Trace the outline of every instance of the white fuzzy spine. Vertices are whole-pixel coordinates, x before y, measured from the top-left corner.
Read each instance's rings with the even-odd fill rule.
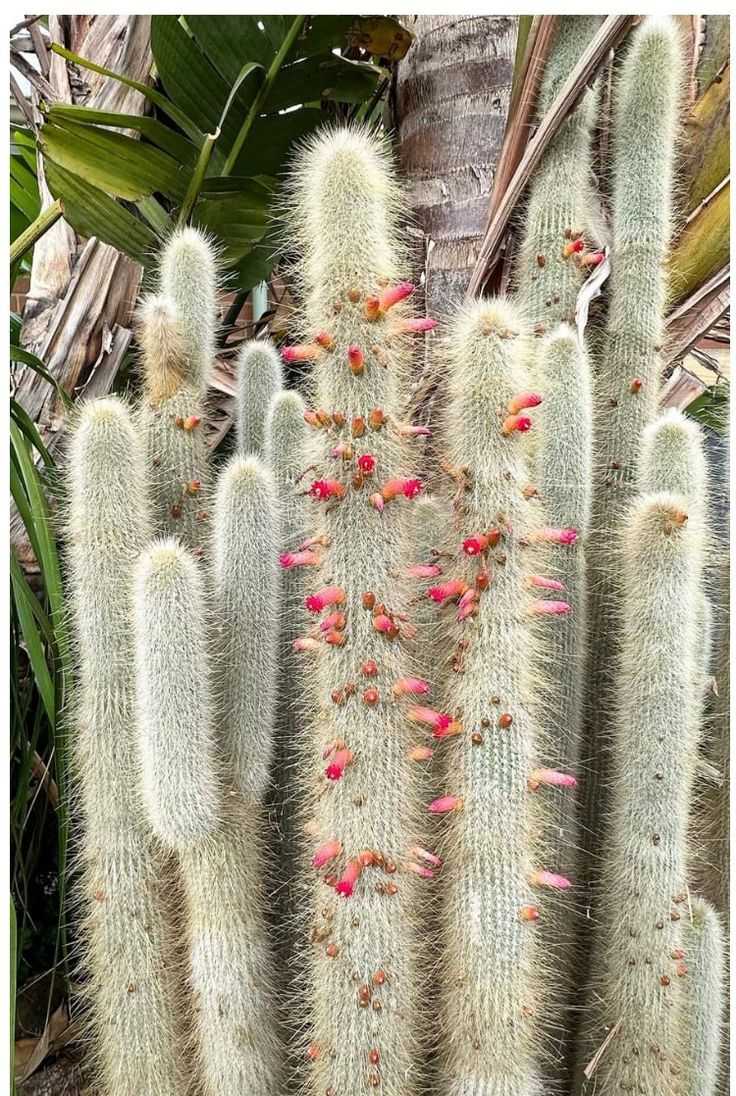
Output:
[[[692,898],[692,916],[685,921],[684,934],[685,968],[684,981],[686,997],[683,1028],[685,1075],[683,1089],[689,1096],[716,1096],[719,1078],[719,1058],[722,1042],[728,1037],[723,1027],[723,1008],[726,989],[725,976],[726,943],[720,918],[711,905],[700,898]]]
[[[242,455],[252,454],[263,457],[265,441],[266,423],[271,402],[283,386],[283,379],[281,361],[277,351],[269,342],[259,339],[246,342],[239,353],[236,376],[238,389],[237,402],[237,449]]]

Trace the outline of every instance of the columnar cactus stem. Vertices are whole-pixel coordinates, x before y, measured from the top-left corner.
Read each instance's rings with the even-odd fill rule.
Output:
[[[666,492],[683,495],[688,501],[689,510],[697,508],[701,522],[705,519],[708,509],[708,476],[702,431],[696,422],[674,408],[659,416],[646,426],[642,433],[641,450],[638,463],[638,490],[642,493],[659,493]]]
[[[681,1036],[684,1047],[684,1074],[683,1091],[690,1096],[715,1096],[718,1089],[719,1055],[722,1042],[727,1035],[723,1028],[722,1008],[725,988],[725,943],[723,929],[716,911],[702,899],[694,898],[691,903],[692,915],[684,918],[684,963],[687,969],[685,983],[686,995]]]
[[[459,731],[440,745],[447,793],[434,806],[448,815],[441,847],[446,848],[443,896],[443,1005],[440,1023],[446,1056],[444,1090],[454,1096],[527,1096],[541,1089],[537,1075],[540,998],[539,954],[536,937],[544,884],[567,886],[565,877],[549,875],[535,855],[536,798],[559,794],[555,789],[530,790],[541,760],[538,737],[529,712],[530,637],[527,621],[536,604],[529,595],[525,544],[533,540],[533,510],[523,491],[530,483],[517,432],[505,429],[510,403],[529,388],[522,362],[528,347],[519,315],[506,301],[478,301],[456,320],[445,342],[450,365],[446,464],[463,472],[466,489],[456,497],[456,562],[430,592],[447,618],[445,647],[452,652],[464,644],[462,671],[450,675],[445,706]],[[545,621],[547,629],[557,627],[554,615]],[[539,599],[548,607],[562,603]]]
[[[518,277],[520,298],[524,305],[527,319],[533,327],[539,324],[538,333],[549,332],[562,321],[573,323],[577,293],[596,256],[596,214],[591,198],[591,143],[596,97],[595,91],[587,91],[577,108],[564,123],[542,160],[531,183]],[[601,22],[601,16],[577,16],[559,17],[559,27],[540,87],[537,113],[541,120]]]
[[[146,299],[139,311],[139,339],[142,351],[144,391],[139,411],[141,427],[145,437],[149,461],[152,501],[157,531],[175,535],[190,548],[200,549],[207,514],[206,509],[208,451],[203,428],[203,390],[193,374],[193,363],[184,335],[180,317],[171,298],[159,296]]]
[[[592,390],[589,361],[574,329],[564,324],[540,344],[536,374],[543,399],[534,417],[537,434],[535,486],[546,523],[553,527],[577,531],[574,542],[562,545],[548,542],[539,548],[540,570],[552,579],[572,612],[559,618],[554,628],[547,629],[536,653],[538,664],[531,708],[549,750],[548,758],[553,769],[572,774],[579,773],[583,720],[585,658],[587,654],[587,573],[585,551],[589,530],[592,493]],[[572,974],[575,963],[576,913],[570,894],[555,895],[540,927],[543,944],[549,944],[556,958],[549,991],[564,1019],[555,1036],[560,1043],[569,1035],[570,1024],[563,1022],[571,1005]],[[568,872],[578,879],[579,824],[574,793],[550,797],[545,838],[545,864],[550,870]]]
[[[680,495],[644,495],[633,506],[625,521],[619,579],[622,596],[622,649],[616,677],[611,812],[597,917],[598,925],[592,962],[590,1013],[584,1018],[590,1055],[610,1037],[586,1088],[603,1096],[629,1090],[649,1096],[683,1093],[680,1018],[683,1002],[683,918],[687,916],[687,833],[697,752],[697,732],[692,713],[698,701],[694,687],[696,626],[695,617],[705,532],[696,512],[688,516],[686,501]]]
[[[238,449],[243,455],[251,453],[262,457],[264,448],[266,421],[271,401],[281,389],[283,384],[281,361],[276,349],[269,342],[259,339],[244,343],[238,357],[237,374],[238,393],[237,406],[237,439]]]
[[[264,444],[264,460],[271,472],[279,505],[279,564],[281,571],[281,611],[279,624],[278,693],[275,755],[276,786],[272,796],[272,809],[275,813],[278,860],[278,899],[280,903],[279,925],[292,929],[295,905],[294,866],[297,853],[296,817],[296,758],[304,747],[300,706],[302,687],[300,679],[300,657],[293,644],[305,626],[307,613],[304,608],[305,575],[318,564],[323,545],[303,546],[308,539],[308,500],[302,480],[307,463],[307,427],[304,417],[306,406],[298,392],[289,390],[277,393],[267,411]]]
[[[217,764],[211,691],[206,675],[206,651],[202,584],[195,559],[173,539],[156,542],[143,553],[136,569],[135,607],[136,615],[136,670],[138,717],[137,724],[141,762],[143,797],[151,828],[164,847],[175,853],[203,840],[216,829],[220,820],[221,788]]]
[[[80,852],[83,868],[81,887],[93,1050],[104,1096],[179,1096],[185,1087],[181,1013],[171,961],[173,934],[166,904],[169,880],[154,856],[137,789],[138,764],[134,731],[135,705],[132,581],[134,562],[151,535],[145,500],[146,472],[144,454],[126,406],[112,397],[85,406],[71,440],[68,467],[69,507],[68,556],[79,667],[79,687],[73,742],[81,808]]]
[[[201,231],[192,227],[184,227],[174,232],[162,252],[160,271],[160,292],[171,299],[180,318],[182,336],[190,366],[190,380],[202,392],[206,387],[215,356],[216,346],[216,333],[217,257],[212,243]]]
[[[635,491],[635,476],[643,429],[656,412],[661,360],[666,282],[664,264],[671,232],[671,196],[681,70],[678,34],[674,19],[652,16],[635,33],[619,80],[613,130],[613,216],[612,267],[609,312],[596,385],[597,474],[594,493],[590,559],[592,572],[590,618],[593,635],[616,636],[611,545],[622,509]],[[598,642],[591,645],[587,755],[592,761],[584,786],[586,851],[590,853],[600,843],[608,776],[607,721],[611,642]]]
[[[308,1092],[368,1094],[379,1085],[386,1096],[406,1096],[416,1090],[419,994],[415,964],[418,888],[423,886],[413,860],[419,803],[407,750],[411,740],[403,706],[392,694],[392,687],[407,671],[402,641],[413,632],[402,611],[402,534],[405,510],[422,485],[410,476],[402,387],[411,356],[404,299],[413,287],[401,281],[402,259],[397,246],[396,189],[383,146],[362,131],[345,129],[320,136],[307,146],[295,170],[293,185],[293,228],[302,253],[303,343],[285,354],[312,360],[312,494],[314,544],[320,548],[320,565],[309,569],[310,594],[305,600],[315,624],[296,642],[303,652],[309,685],[307,757],[302,766],[305,824],[313,866],[307,867],[312,941],[305,944],[307,1022],[310,1030]]]

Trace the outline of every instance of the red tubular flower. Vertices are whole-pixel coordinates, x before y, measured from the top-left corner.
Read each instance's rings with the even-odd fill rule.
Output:
[[[375,457],[370,454],[363,454],[358,458],[357,465],[364,474],[371,474],[375,467]]]
[[[565,876],[544,870],[534,871],[530,877],[530,883],[533,885],[550,887],[556,889],[568,889],[571,885],[571,881]]]
[[[420,317],[416,318],[404,319],[399,322],[397,327],[400,332],[412,334],[425,333],[434,329],[437,325],[438,321],[429,317]]]
[[[404,281],[386,289],[381,293],[378,303],[380,312],[385,313],[398,303],[408,297],[414,292],[415,288],[414,284],[408,281]]]
[[[319,558],[313,551],[309,550],[294,552],[284,552],[279,555],[279,563],[282,568],[287,569],[294,567],[314,565],[319,563]]]
[[[561,581],[538,575],[532,575],[528,577],[527,581],[530,586],[554,590],[560,592],[565,591],[565,586]]]
[[[359,857],[349,861],[342,875],[335,885],[335,889],[338,894],[346,898],[352,896],[356,884],[362,872],[364,865]]]
[[[524,392],[518,394],[509,401],[507,408],[509,414],[514,415],[525,409],[538,406],[542,401],[542,396],[533,392]]]
[[[434,601],[440,604],[447,600],[459,597],[468,589],[467,585],[463,580],[457,579],[451,579],[443,584],[432,587],[427,591],[427,596]]]
[[[581,255],[579,260],[580,266],[593,269],[604,261],[604,253],[599,251],[600,252],[589,252]]]
[[[424,579],[436,577],[443,573],[441,567],[437,564],[414,564],[406,568],[406,572],[407,577]]]
[[[420,695],[428,693],[430,689],[429,683],[422,679],[414,677],[403,677],[394,682],[392,689],[393,695],[397,697],[409,694],[412,695]]]
[[[338,481],[330,479],[315,480],[311,485],[309,491],[310,496],[318,501],[324,501],[332,497],[341,498],[345,496],[346,487]]]
[[[446,795],[433,800],[428,806],[429,813],[439,814],[462,810],[465,801],[460,797],[452,795]]]
[[[464,540],[462,546],[464,553],[469,556],[474,556],[479,555],[486,551],[489,545],[489,537],[483,534],[476,534]]]
[[[313,361],[318,357],[321,348],[315,343],[313,344],[299,344],[287,347],[283,347],[281,351],[282,358],[285,363],[292,363],[308,361]]]
[[[373,628],[382,633],[389,633],[393,631],[395,627],[394,621],[387,615],[379,612],[372,620]]]
[[[318,613],[330,605],[335,604],[343,604],[346,598],[345,590],[339,587],[333,586],[322,588],[314,594],[310,595],[305,598],[305,607],[311,612]]]
[[[571,545],[576,542],[578,535],[578,531],[573,528],[565,528],[561,529],[549,527],[544,527],[534,532],[529,539],[535,541],[554,543],[562,545]]]
[[[568,257],[575,253],[581,253],[584,249],[584,242],[581,236],[566,243],[563,248],[563,256]]]
[[[456,736],[462,733],[463,727],[459,721],[451,720],[449,723],[438,726],[433,732],[432,737],[435,739],[442,739]]]
[[[530,606],[530,611],[535,614],[542,615],[565,615],[571,611],[571,607],[567,602],[542,599],[537,599],[532,602]]]
[[[311,862],[312,866],[318,869],[339,855],[342,850],[341,842],[337,840],[330,840],[319,847],[314,854]]]
[[[528,779],[528,786],[531,791],[536,791],[542,785],[565,787],[575,787],[578,783],[574,776],[556,770],[548,769],[534,769]]]
[[[345,748],[336,751],[333,756],[331,761],[327,766],[325,770],[325,774],[328,779],[332,781],[340,780],[343,777],[345,769],[353,759],[353,754],[349,749]]]
[[[359,375],[364,371],[365,361],[364,354],[361,348],[356,345],[351,345],[348,349],[348,360],[351,370],[354,375]]]
[[[407,718],[412,722],[432,727],[435,731],[444,732],[453,725],[453,719],[449,714],[440,712],[428,707],[420,706],[412,706],[407,711]]]
[[[515,432],[523,433],[529,430],[532,425],[532,420],[527,416],[518,414],[514,415],[509,415],[504,421],[502,425],[502,435],[508,436]]]
[[[383,499],[387,502],[391,501],[401,494],[408,499],[413,499],[422,491],[422,485],[420,480],[415,478],[409,478],[397,477],[388,481],[383,487],[381,492]]]

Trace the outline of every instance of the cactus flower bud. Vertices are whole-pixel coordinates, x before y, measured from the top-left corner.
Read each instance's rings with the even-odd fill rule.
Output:
[[[537,599],[532,602],[529,607],[531,612],[538,615],[563,615],[571,612],[571,607],[567,602],[542,599]]]
[[[532,575],[527,578],[528,586],[554,590],[560,592],[565,591],[565,586],[561,581],[538,575]]]
[[[314,853],[311,863],[313,867],[320,868],[340,854],[342,850],[341,842],[337,840],[330,840],[319,847]]]
[[[429,726],[439,731],[443,731],[450,727],[453,723],[452,717],[446,713],[442,713],[428,707],[418,706],[412,706],[407,711],[407,717],[411,722]]]
[[[447,795],[434,799],[428,806],[429,813],[439,814],[462,810],[465,801],[460,797],[452,795]]]
[[[284,362],[288,364],[293,363],[309,361],[314,361],[320,353],[321,348],[315,343],[313,344],[300,344],[281,348],[281,355]]]
[[[379,308],[380,312],[385,313],[395,305],[409,296],[414,292],[415,288],[413,283],[406,281],[390,287],[383,291],[379,298]]]
[[[424,579],[437,577],[443,573],[440,565],[436,564],[415,564],[407,567],[405,572],[407,577]]]
[[[408,754],[409,759],[413,761],[425,761],[429,760],[433,757],[434,751],[431,747],[425,746],[414,746],[409,749]]]
[[[319,558],[312,550],[304,550],[296,552],[284,552],[279,555],[279,563],[282,568],[287,569],[294,567],[314,565],[319,563]]]
[[[523,392],[512,398],[507,405],[507,409],[510,415],[514,415],[525,409],[538,406],[542,401],[542,396],[537,393],[531,392]]]
[[[532,420],[527,416],[517,414],[507,416],[502,425],[502,432],[504,436],[508,436],[515,432],[523,433],[529,430],[532,425]]]
[[[334,346],[334,339],[330,334],[324,331],[319,331],[315,337],[315,342],[322,348],[326,350],[332,350]]]
[[[336,884],[335,889],[338,894],[346,898],[352,896],[356,884],[363,870],[363,864],[361,858],[355,858],[349,862],[340,878]]]
[[[430,689],[429,683],[422,679],[414,677],[405,677],[397,679],[392,688],[393,695],[397,697],[409,694],[419,695],[428,693]]]
[[[437,326],[437,320],[429,317],[421,317],[417,318],[402,319],[397,326],[398,331],[411,334],[424,333],[431,331]]]
[[[568,889],[571,885],[570,880],[565,876],[544,870],[540,870],[532,873],[529,880],[532,885],[545,886],[557,889]]]
[[[530,790],[535,791],[542,785],[565,787],[577,787],[577,781],[574,776],[551,769],[534,769],[528,779],[528,786]]]
[[[443,584],[432,587],[427,591],[427,596],[434,601],[440,604],[447,600],[457,598],[464,594],[467,589],[467,585],[463,580],[455,579],[451,579]]]
[[[348,349],[348,359],[351,371],[355,376],[362,374],[365,366],[365,360],[363,351],[356,345],[351,345]]]
[[[348,748],[343,748],[336,751],[335,752],[330,763],[326,766],[325,773],[326,777],[331,781],[335,781],[339,780],[343,777],[345,769],[353,760],[353,754]]]
[[[567,528],[561,529],[549,527],[544,527],[534,532],[529,539],[535,542],[545,542],[554,543],[562,545],[571,545],[575,543],[578,537],[578,530],[571,528]]]

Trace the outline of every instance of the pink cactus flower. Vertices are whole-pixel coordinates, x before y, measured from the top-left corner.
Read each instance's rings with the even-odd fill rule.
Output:
[[[563,592],[566,588],[561,581],[538,575],[530,575],[527,580],[529,586],[553,590],[559,592]]]
[[[563,248],[563,256],[568,257],[575,253],[581,253],[584,249],[584,242],[581,236],[574,240],[568,241]]]
[[[507,405],[508,414],[517,415],[520,411],[538,406],[542,401],[542,396],[537,393],[531,392],[522,392],[511,399]]]
[[[410,849],[410,855],[419,860],[422,860],[435,867],[441,867],[443,862],[440,857],[423,848],[418,846],[415,846]]]
[[[352,372],[356,375],[362,373],[364,369],[365,359],[364,353],[360,347],[356,345],[351,345],[348,349],[348,361]]]
[[[442,567],[437,564],[414,564],[406,568],[406,572],[407,577],[424,579],[437,577],[443,573]]]
[[[330,631],[333,629],[340,630],[344,628],[346,623],[346,616],[341,612],[337,611],[329,614],[320,622],[320,630],[326,632]]]
[[[379,311],[385,313],[398,303],[408,297],[414,292],[415,288],[414,283],[405,281],[393,286],[389,287],[382,292],[379,298]]]
[[[530,877],[530,883],[534,885],[550,887],[556,889],[567,889],[572,885],[570,880],[565,876],[544,870],[540,870],[533,873]]]
[[[422,679],[415,677],[404,677],[397,680],[392,687],[393,694],[397,697],[410,694],[419,695],[426,694],[431,690],[428,682]]]
[[[428,317],[419,317],[415,318],[405,319],[401,320],[397,326],[399,331],[412,334],[425,333],[434,329],[437,325],[438,320]]]
[[[527,416],[519,414],[506,416],[502,426],[502,434],[508,436],[515,432],[525,433],[532,427],[532,420]]]
[[[476,556],[481,554],[486,551],[489,545],[489,539],[487,535],[483,534],[476,534],[463,540],[462,548],[464,553],[469,556]]]
[[[338,894],[346,898],[352,896],[355,885],[360,877],[363,869],[363,863],[359,857],[349,861],[342,875],[336,884],[335,889]]]
[[[350,764],[353,759],[353,753],[347,748],[336,750],[331,761],[327,766],[325,770],[325,774],[328,779],[332,781],[340,780],[343,776],[346,767]]]
[[[428,806],[429,813],[440,814],[463,810],[464,800],[460,797],[452,795],[446,795],[433,800]]]
[[[605,257],[603,252],[597,251],[599,252],[589,252],[581,255],[579,262],[580,266],[586,268],[593,269],[601,263],[602,263]]]
[[[565,615],[571,611],[571,607],[567,602],[542,599],[538,599],[531,602],[530,607],[531,612],[538,615]]]
[[[300,344],[282,348],[281,352],[282,358],[285,363],[294,363],[315,360],[319,355],[321,348],[316,344]]]
[[[407,717],[411,722],[429,726],[437,730],[445,730],[452,725],[453,721],[451,716],[446,713],[439,712],[432,708],[421,706],[412,706],[407,711]]]
[[[530,790],[535,791],[542,785],[556,786],[561,787],[577,787],[577,781],[574,776],[555,770],[542,768],[533,770],[528,779],[528,786]]]
[[[375,465],[375,457],[371,454],[366,453],[361,455],[358,459],[357,463],[360,470],[366,474],[370,474],[374,471]]]
[[[432,587],[427,591],[427,596],[431,599],[439,604],[443,603],[447,600],[459,597],[466,591],[467,585],[463,580],[457,579],[452,579],[440,585]]]
[[[335,604],[341,604],[345,602],[346,598],[345,590],[339,587],[333,586],[329,586],[321,589],[314,594],[310,595],[305,598],[305,606],[311,613],[318,613],[330,605]]]
[[[382,633],[390,633],[395,627],[395,623],[389,616],[383,613],[380,613],[373,617],[372,623],[375,630]]]
[[[289,569],[294,567],[314,565],[319,563],[319,558],[312,550],[303,550],[295,552],[284,552],[279,555],[279,563],[282,568]]]
[[[564,545],[572,545],[577,541],[578,535],[578,531],[573,528],[562,528],[544,527],[532,533],[529,539],[533,541],[553,543]]]
[[[315,480],[311,485],[309,491],[310,496],[318,501],[325,501],[332,497],[342,498],[345,495],[346,487],[338,481],[330,479]]]
[[[322,867],[331,860],[340,855],[342,848],[341,842],[337,840],[331,840],[326,842],[317,849],[314,854],[311,861],[312,866],[318,869]]]

